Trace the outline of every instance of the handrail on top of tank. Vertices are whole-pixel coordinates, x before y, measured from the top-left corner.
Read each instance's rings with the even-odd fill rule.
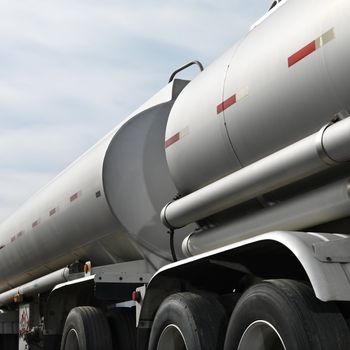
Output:
[[[171,75],[169,79],[169,83],[172,82],[176,75],[183,70],[184,70],[193,65],[197,65],[199,68],[201,72],[202,70],[203,72],[204,68],[201,62],[196,60],[189,62],[182,66],[176,69]]]

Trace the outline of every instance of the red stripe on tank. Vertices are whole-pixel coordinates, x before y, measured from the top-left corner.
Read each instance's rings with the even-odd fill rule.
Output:
[[[290,67],[294,65],[315,51],[316,51],[316,41],[313,41],[307,45],[297,52],[288,58],[288,67]]]
[[[219,114],[221,113],[228,108],[233,105],[237,102],[236,95],[236,94],[227,99],[223,102],[218,105],[217,108],[217,114]]]
[[[37,220],[32,223],[32,228],[34,228],[39,225],[39,220]]]
[[[56,212],[56,208],[54,208],[49,211],[49,216],[53,216]]]
[[[79,192],[76,193],[70,196],[70,202],[71,202],[75,201],[78,197],[79,196]]]
[[[165,148],[169,147],[170,146],[176,142],[179,141],[180,137],[180,133],[179,132],[177,133],[165,141]]]

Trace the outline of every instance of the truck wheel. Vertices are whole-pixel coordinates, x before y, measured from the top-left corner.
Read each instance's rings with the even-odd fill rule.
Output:
[[[136,350],[136,312],[134,307],[132,308],[118,308],[108,313],[107,316],[111,328],[112,334],[113,348],[119,350]]]
[[[156,314],[151,331],[149,345],[149,350],[222,350],[227,320],[225,311],[222,305],[213,297],[184,292],[171,295],[162,302]]]
[[[302,349],[315,350],[343,350],[350,349],[350,332],[343,317],[337,308],[336,304],[331,302],[321,302],[315,297],[312,289],[304,283],[289,280],[272,280],[252,286],[243,294],[231,316],[226,336],[224,350],[298,350]]]
[[[70,311],[66,320],[63,332],[61,344],[61,350],[93,350],[97,349],[112,350],[112,344],[109,326],[107,320],[101,310],[88,306],[74,308]]]

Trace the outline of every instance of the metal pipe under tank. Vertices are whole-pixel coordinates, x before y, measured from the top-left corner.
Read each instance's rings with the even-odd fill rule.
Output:
[[[184,239],[182,246],[182,250],[185,256],[191,256],[234,243],[240,240],[249,238],[259,234],[279,230],[298,230],[319,225],[328,222],[336,220],[349,216],[350,210],[350,179],[346,178],[297,196],[284,202],[276,205],[231,221],[221,226],[209,229],[202,229],[194,232]]]
[[[333,124],[328,124],[319,131],[289,146],[202,188],[166,205],[161,212],[161,219],[166,226],[172,229],[177,229],[215,214],[229,208],[312,175],[316,174],[332,166],[350,160],[350,118],[346,118]]]
[[[15,296],[24,296],[28,297],[48,290],[56,285],[60,283],[67,282],[69,273],[69,269],[70,268],[66,267],[61,269],[27,283],[18,287],[12,289],[0,294],[0,306],[8,304],[13,302]]]

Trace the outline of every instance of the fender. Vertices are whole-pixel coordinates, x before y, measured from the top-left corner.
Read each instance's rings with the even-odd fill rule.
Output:
[[[186,282],[196,285],[206,286],[209,292],[226,289],[231,292],[236,284],[235,277],[241,279],[243,275],[253,275],[261,279],[288,278],[300,279],[309,281],[317,298],[323,301],[350,301],[350,249],[348,249],[350,241],[347,236],[335,234],[306,232],[276,231],[264,234],[195,256],[163,267],[155,274],[149,283],[143,304],[140,320],[151,321],[162,300],[170,294],[177,291],[182,291],[187,288]]]

